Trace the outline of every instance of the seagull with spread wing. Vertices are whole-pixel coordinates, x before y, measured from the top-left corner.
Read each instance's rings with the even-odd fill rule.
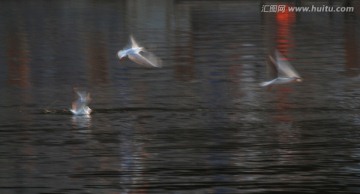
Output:
[[[81,91],[77,90],[75,91],[78,97],[78,99],[72,103],[72,106],[70,110],[74,115],[90,115],[90,114],[92,110],[87,106],[90,101],[90,93],[89,93],[85,91]]]
[[[273,57],[269,56],[270,60],[270,61],[275,67],[275,71],[277,71],[277,77],[274,79],[269,81],[263,82],[260,85],[264,87],[273,85],[278,84],[284,84],[294,82],[300,82],[303,80],[290,63],[277,49],[275,52],[275,61]]]
[[[153,54],[147,51],[142,47],[139,46],[133,37],[134,36],[130,36],[131,45],[130,47],[126,47],[122,50],[120,50],[117,54],[120,60],[126,57],[138,64],[147,66],[156,67],[160,67],[161,65],[161,61]]]

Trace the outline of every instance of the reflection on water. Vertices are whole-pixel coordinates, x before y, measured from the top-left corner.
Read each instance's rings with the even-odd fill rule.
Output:
[[[359,113],[360,102],[358,86],[360,66],[358,12],[349,14],[333,13],[260,13],[261,1],[170,1],[166,0],[106,1],[4,1],[0,2],[0,38],[4,44],[0,45],[0,137],[0,193],[180,193],[333,193],[359,193],[358,178],[360,174]],[[304,82],[279,86],[268,91],[258,85],[269,77],[266,67],[267,58],[276,48],[283,53],[304,78]],[[127,44],[130,33],[138,38],[139,42],[163,60],[163,68],[155,69],[141,67],[128,60],[119,62],[115,54]],[[72,116],[68,110],[72,100],[72,87],[87,87],[92,95],[91,107],[95,112],[90,116]],[[339,1],[322,1],[337,6],[343,3]],[[350,1],[356,7],[360,7],[358,1]]]
[[[345,57],[346,63],[345,67],[346,71],[346,74],[351,77],[355,77],[359,75],[360,65],[359,55],[360,51],[358,49],[358,41],[356,24],[354,22],[356,21],[354,16],[349,13],[345,15],[345,26],[344,30],[345,46]]]
[[[8,82],[13,85],[16,86],[25,88],[30,86],[29,77],[30,72],[28,64],[29,60],[27,52],[29,51],[26,47],[25,42],[26,42],[25,37],[24,37],[19,34],[9,34],[6,40],[9,41],[5,44],[8,46],[7,53],[8,74]]]
[[[73,115],[72,118],[72,122],[74,127],[79,128],[89,128],[91,125],[91,116],[89,115]]]

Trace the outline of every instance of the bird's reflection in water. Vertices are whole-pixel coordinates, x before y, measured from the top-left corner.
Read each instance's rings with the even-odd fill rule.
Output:
[[[91,116],[89,115],[73,115],[71,121],[72,119],[72,124],[74,128],[89,128],[91,125]]]

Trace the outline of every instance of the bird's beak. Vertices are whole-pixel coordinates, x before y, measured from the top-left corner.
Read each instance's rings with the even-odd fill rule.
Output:
[[[304,80],[301,78],[296,78],[296,82],[302,82]]]

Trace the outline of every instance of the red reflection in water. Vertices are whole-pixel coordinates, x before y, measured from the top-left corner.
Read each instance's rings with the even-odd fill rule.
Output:
[[[281,122],[289,123],[293,121],[293,117],[287,110],[295,107],[294,106],[290,101],[289,103],[289,94],[290,94],[294,91],[290,88],[286,87],[281,87],[277,92],[276,99],[277,97],[277,102],[275,105],[276,111],[277,111],[273,118],[274,118],[274,120]]]
[[[190,81],[194,80],[196,75],[195,73],[194,64],[195,64],[194,59],[193,52],[194,54],[193,45],[193,38],[182,38],[179,34],[179,39],[175,48],[175,54],[177,63],[176,64],[174,69],[175,73],[175,77],[177,80],[184,81]],[[176,33],[180,33],[182,32],[178,32]]]
[[[108,72],[107,45],[103,44],[107,41],[103,41],[104,37],[105,36],[101,33],[93,33],[95,34],[91,34],[88,42],[87,48],[88,60],[90,77],[90,81],[93,83],[108,83],[109,79],[108,78]]]
[[[344,27],[345,47],[345,54],[346,64],[345,62],[346,74],[347,76],[354,77],[359,75],[360,64],[359,51],[357,42],[358,42],[357,38],[356,34],[357,36],[355,21],[348,17],[346,23]]]
[[[293,47],[292,34],[291,28],[296,16],[294,12],[289,12],[288,9],[288,5],[285,5],[285,11],[283,12],[277,12],[276,15],[276,20],[278,25],[277,32],[277,49],[284,55],[288,55],[289,49],[289,48]]]
[[[276,44],[277,42],[276,48],[286,57],[285,60],[290,60],[287,57],[290,52],[291,48],[294,47],[292,31],[292,26],[295,21],[296,17],[295,12],[289,12],[288,9],[289,5],[286,4],[284,12],[276,12],[277,30],[277,35]],[[289,101],[289,96],[293,91],[287,84],[278,88],[276,97],[277,99],[276,107],[277,113],[274,117],[275,120],[281,122],[293,122],[293,117],[286,111],[293,106]]]
[[[25,37],[23,36],[19,33],[10,33],[6,39],[7,51],[8,78],[8,83],[11,85],[23,88],[26,88],[30,86],[30,80],[29,82],[30,74],[30,69],[28,65],[30,61],[30,60]]]
[[[288,9],[289,6],[287,5],[285,5],[285,9],[284,12],[277,12],[276,17],[278,23],[281,24],[285,24],[290,25],[288,24],[293,24],[295,20],[295,13],[293,12],[289,12]]]

